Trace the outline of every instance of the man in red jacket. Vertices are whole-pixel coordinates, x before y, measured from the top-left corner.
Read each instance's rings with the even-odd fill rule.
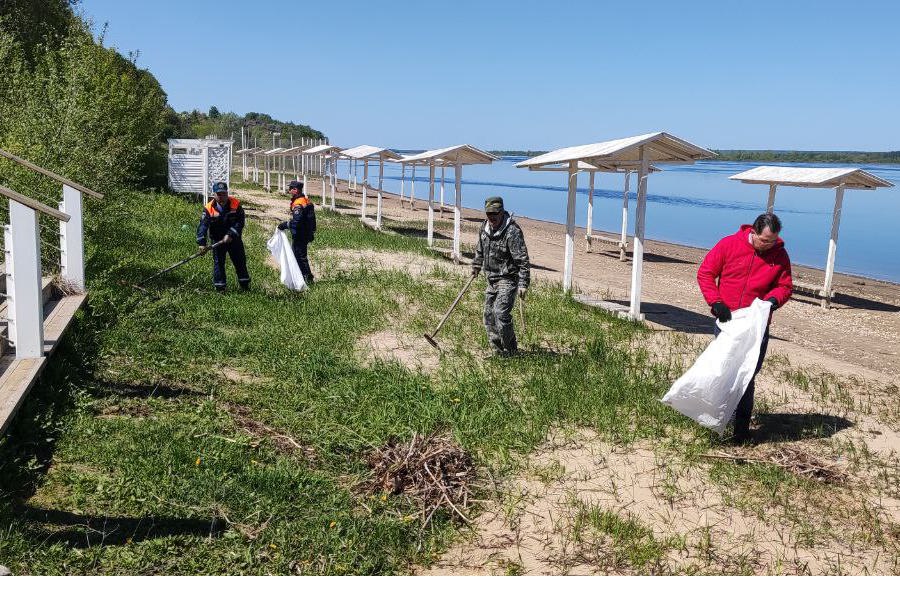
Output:
[[[786,303],[792,294],[791,264],[782,239],[778,235],[782,226],[779,218],[773,213],[765,213],[758,216],[752,225],[742,225],[737,233],[721,239],[710,251],[703,260],[698,271],[697,278],[701,291],[717,320],[723,323],[731,320],[731,311],[750,306],[755,299],[763,299],[771,303],[773,311]],[[750,434],[749,428],[754,399],[755,384],[752,379],[735,411],[734,420],[734,439],[739,443],[746,441]],[[759,358],[754,375],[760,371],[766,353],[769,337],[769,331],[767,326],[761,345]],[[716,336],[721,331],[716,323],[714,329]]]

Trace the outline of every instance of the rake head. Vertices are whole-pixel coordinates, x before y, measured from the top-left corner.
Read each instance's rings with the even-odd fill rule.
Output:
[[[437,343],[433,338],[433,337],[427,334],[423,334],[424,338],[436,349],[437,349],[440,353],[441,349]]]

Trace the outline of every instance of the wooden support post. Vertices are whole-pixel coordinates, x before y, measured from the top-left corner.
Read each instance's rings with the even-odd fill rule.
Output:
[[[444,194],[445,188],[445,168],[443,165],[441,168],[440,200],[440,216],[442,219],[445,205],[445,198]]]
[[[769,189],[766,212],[771,214],[774,210],[774,206],[776,191],[776,184],[770,184]]]
[[[825,279],[823,290],[824,296],[821,302],[822,308],[826,309],[830,307],[831,299],[831,293],[835,263],[837,243],[838,239],[842,208],[843,197],[846,185],[842,184],[836,188],[836,190],[831,233],[828,250]]]
[[[61,275],[66,282],[80,290],[85,288],[84,256],[83,239],[82,192],[64,184],[63,189],[63,199],[59,206],[59,210],[71,216],[68,222],[60,221],[60,251]]]
[[[377,203],[376,226],[379,231],[382,227],[382,217],[383,195],[383,182],[384,160],[383,155],[379,155],[379,185],[377,197]]]
[[[429,247],[433,246],[434,218],[434,209],[433,205],[434,199],[435,169],[434,160],[429,165],[429,188],[428,211],[427,236],[427,243]]]
[[[455,174],[455,193],[454,216],[454,223],[453,246],[451,257],[454,261],[459,262],[461,258],[460,246],[461,228],[461,181],[462,165],[458,163],[454,164]]]
[[[331,162],[330,181],[330,186],[331,196],[330,207],[332,211],[336,211],[336,200],[335,196],[336,192],[337,170],[337,156],[333,157]]]
[[[641,146],[640,153],[640,167],[638,173],[638,186],[634,241],[632,260],[633,264],[632,269],[631,292],[630,296],[629,315],[634,320],[643,320],[640,310],[641,306],[642,272],[646,213],[647,180],[649,173],[649,157],[645,148]]]
[[[631,171],[626,171],[623,196],[622,213],[622,221],[620,243],[620,261],[626,261],[627,235],[628,219],[628,197],[630,190],[630,179]]]
[[[586,227],[586,234],[585,238],[586,242],[586,252],[591,253],[591,241],[593,222],[593,199],[594,195],[595,173],[594,171],[589,171],[589,190]]]
[[[348,160],[348,176],[347,180],[348,194],[352,195],[355,188],[353,181],[353,174],[354,176],[353,167],[353,160],[352,158]]]
[[[320,169],[320,173],[322,178],[322,183],[321,206],[325,209],[327,196],[326,187],[326,182],[324,174]],[[322,157],[318,155],[317,162],[321,163]]]
[[[412,168],[412,172],[410,186],[410,191],[409,202],[412,210],[415,210],[415,187],[416,169],[416,165],[417,164],[413,163]]]
[[[563,289],[564,293],[572,293],[573,280],[575,217],[578,167],[577,166],[577,161],[570,161],[568,171],[568,193],[565,246],[564,257],[563,284]]]
[[[39,224],[37,212],[33,209],[13,201],[9,201],[9,225],[5,226],[5,246],[7,250],[7,306],[9,339],[15,344],[16,359],[38,358],[43,356],[43,310]]]
[[[400,194],[399,196],[401,209],[403,205],[405,182],[405,176],[406,164],[401,162],[401,176]]]
[[[363,158],[364,164],[363,182],[361,212],[361,218],[365,219],[367,215],[367,199],[368,177],[368,158]]]

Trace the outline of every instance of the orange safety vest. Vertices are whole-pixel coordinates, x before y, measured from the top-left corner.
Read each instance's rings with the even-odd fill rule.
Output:
[[[219,212],[216,207],[216,200],[210,200],[205,207],[206,212],[212,217],[218,217],[220,213]],[[238,209],[240,205],[239,200],[233,197],[229,196],[228,198],[229,202],[229,211],[234,211]]]

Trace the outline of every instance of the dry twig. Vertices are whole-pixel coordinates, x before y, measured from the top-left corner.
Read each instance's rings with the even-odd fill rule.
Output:
[[[795,446],[779,445],[781,446],[763,448],[759,447],[742,451],[738,454],[730,454],[722,452],[711,454],[701,454],[702,458],[721,460],[728,460],[738,463],[765,464],[778,466],[793,474],[826,483],[842,483],[848,479],[848,473],[837,463],[825,460],[810,453],[801,447]]]
[[[471,456],[464,450],[447,434],[426,436],[415,434],[408,443],[393,439],[383,446],[375,449],[369,455],[367,460],[372,474],[363,485],[364,491],[371,493],[383,493],[402,494],[419,504],[424,528],[438,509],[445,508],[465,522],[472,523],[465,513],[469,506],[469,488],[475,478],[475,472]]]

